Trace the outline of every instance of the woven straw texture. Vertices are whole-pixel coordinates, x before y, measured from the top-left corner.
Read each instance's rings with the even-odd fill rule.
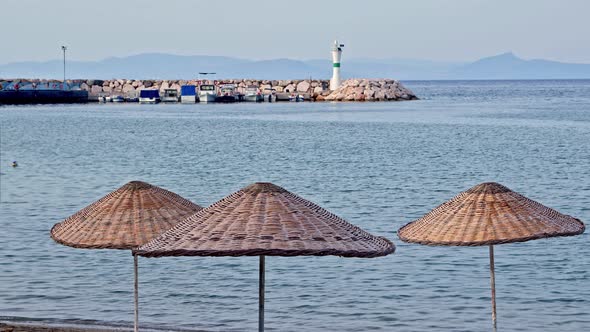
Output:
[[[318,206],[271,183],[255,183],[234,193],[193,215],[159,237],[135,250],[134,253],[148,257],[173,256],[250,256],[265,255],[269,256],[330,255],[349,257],[376,257],[393,253],[395,248],[392,242],[384,238],[374,236],[338,217]]]
[[[539,203],[529,199],[497,183],[482,183],[458,195],[449,201],[439,206],[423,217],[406,225],[398,230],[398,236],[402,241],[430,245],[476,246],[518,242],[550,237],[579,235],[584,232],[585,226],[580,220],[560,213]]]
[[[64,221],[53,226],[50,233],[52,238],[60,244],[77,248],[108,249],[130,249],[135,248],[151,240],[169,229],[179,221],[202,209],[201,207],[171,192],[144,182],[132,181],[68,218]]]

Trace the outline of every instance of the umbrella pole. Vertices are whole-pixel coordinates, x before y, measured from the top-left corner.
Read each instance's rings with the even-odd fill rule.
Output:
[[[490,261],[490,265],[491,285],[491,289],[492,309],[493,332],[497,331],[496,305],[496,296],[495,281],[495,277],[494,256],[493,245],[490,245],[489,249]]]
[[[264,313],[265,291],[265,256],[261,255],[259,263],[259,326],[258,328],[259,332],[264,332]]]
[[[137,255],[133,254],[134,260],[134,332],[138,332],[138,279],[138,259]]]

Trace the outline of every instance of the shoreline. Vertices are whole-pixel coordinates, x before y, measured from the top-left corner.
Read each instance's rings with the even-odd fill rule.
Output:
[[[64,321],[49,322],[48,319],[36,319],[18,318],[18,321],[6,320],[4,316],[4,320],[0,320],[0,332],[133,332],[133,326],[122,324],[118,325],[113,322],[111,326],[108,322],[81,320],[77,323]],[[140,326],[141,331],[150,332],[161,332],[165,331],[184,332],[206,332],[206,330],[174,328],[168,326],[154,327]]]
[[[109,327],[102,325],[95,325],[97,326],[78,324],[58,324],[26,322],[18,322],[0,321],[0,332],[116,332],[124,332],[133,331],[133,328],[121,327]]]

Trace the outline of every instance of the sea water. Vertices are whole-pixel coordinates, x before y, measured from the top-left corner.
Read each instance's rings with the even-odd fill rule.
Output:
[[[49,238],[50,227],[131,180],[141,180],[166,188],[204,207],[253,182],[270,181],[312,201],[372,233],[392,239],[398,247],[395,254],[383,258],[359,259],[332,257],[266,257],[266,326],[268,331],[478,331],[491,329],[491,310],[488,247],[432,247],[402,243],[395,231],[462,191],[484,181],[496,181],[528,197],[586,222],[590,221],[590,81],[442,81],[436,82],[405,82],[422,100],[396,103],[301,103],[206,105],[173,105],[103,104],[0,107],[0,320],[132,326],[133,314],[133,266],[130,251],[74,249],[57,244]],[[590,248],[587,235],[495,246],[498,324],[501,331],[590,331]],[[258,258],[178,257],[140,260],[140,326],[155,329],[178,329],[224,331],[252,331],[257,328]],[[20,166],[11,168],[14,159]]]

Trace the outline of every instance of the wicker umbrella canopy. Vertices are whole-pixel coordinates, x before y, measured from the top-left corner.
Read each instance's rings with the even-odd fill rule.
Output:
[[[203,208],[167,190],[139,181],[132,181],[107,195],[63,221],[53,226],[50,233],[52,238],[60,244],[77,248],[102,249],[130,249],[135,248],[149,241],[169,229],[179,221]]]
[[[134,250],[136,254],[148,257],[177,256],[260,256],[260,291],[259,330],[263,331],[264,297],[264,256],[333,255],[348,257],[374,257],[383,256],[394,252],[395,248],[394,244],[385,238],[374,236],[327,211],[315,204],[271,183],[255,183],[236,192],[191,216],[157,238]]]
[[[421,218],[406,225],[398,230],[398,236],[402,241],[427,245],[452,246],[490,246],[490,263],[492,294],[492,306],[493,326],[495,331],[496,326],[495,280],[494,267],[493,245],[560,236],[571,236],[583,233],[586,226],[578,219],[565,215],[521,195],[498,183],[489,182],[480,184],[460,194],[439,206]]]
[[[130,249],[135,248],[151,240],[172,227],[181,220],[203,208],[167,190],[139,181],[132,181],[107,195],[61,222],[53,226],[50,232],[51,238],[61,244],[77,248],[98,249]],[[137,258],[134,254],[135,292],[135,331],[138,330]]]

